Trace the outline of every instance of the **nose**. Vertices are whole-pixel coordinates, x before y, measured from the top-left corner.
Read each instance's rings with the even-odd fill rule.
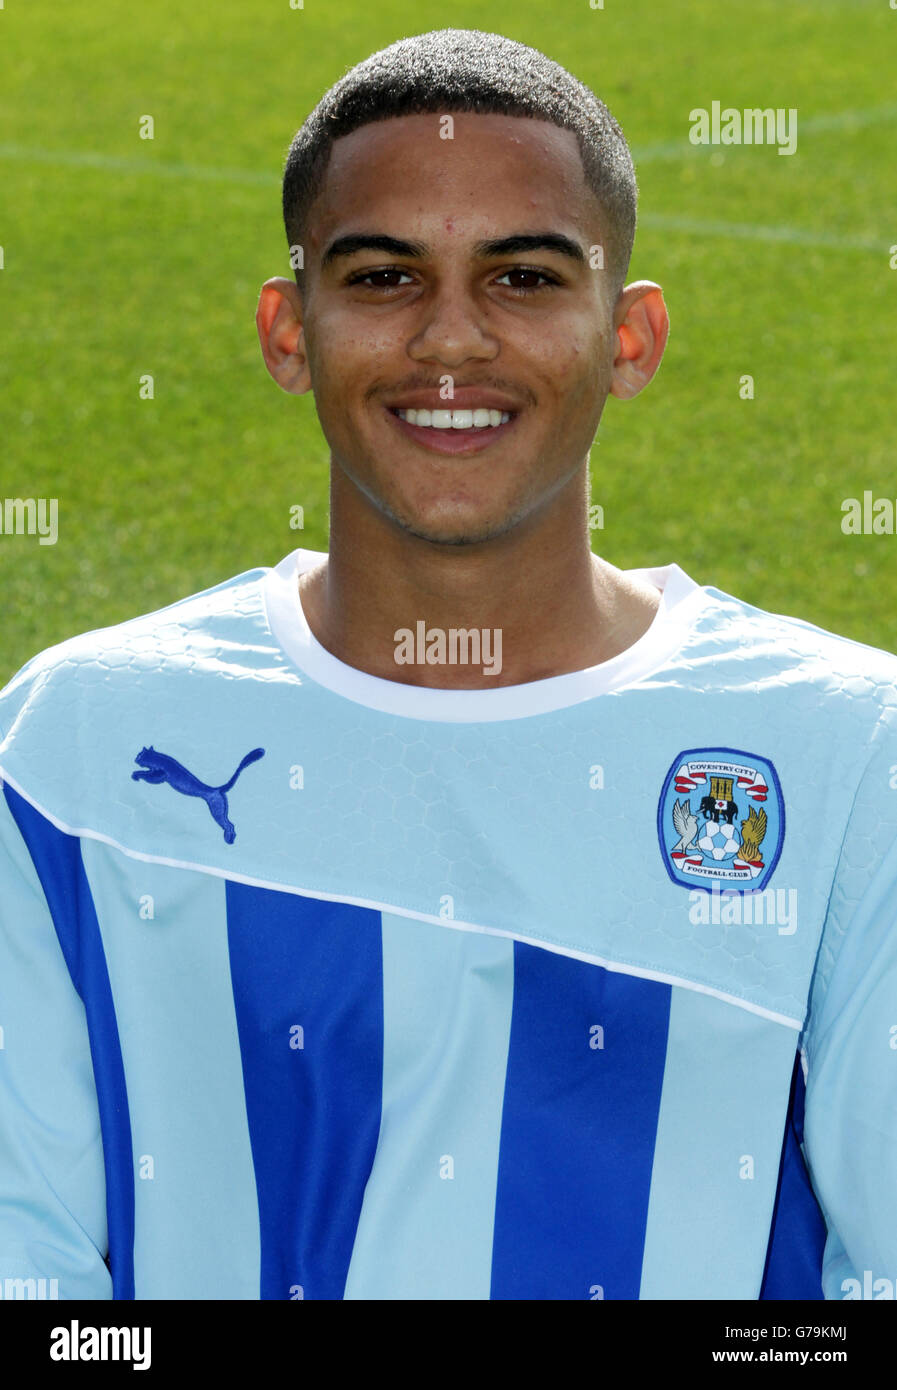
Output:
[[[422,362],[435,361],[449,367],[457,367],[469,360],[492,361],[499,355],[500,344],[489,324],[487,308],[478,302],[471,289],[455,279],[438,285],[421,305],[421,320],[408,346],[408,354],[413,360]]]

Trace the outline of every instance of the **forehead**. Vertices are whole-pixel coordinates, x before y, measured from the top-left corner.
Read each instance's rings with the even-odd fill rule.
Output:
[[[481,235],[509,221],[568,223],[585,227],[594,223],[596,206],[585,177],[575,133],[539,119],[463,112],[408,115],[366,125],[334,142],[323,188],[309,216],[309,238],[314,245],[333,235],[345,223],[362,215],[369,230],[375,221],[388,231],[443,223]],[[451,139],[442,136],[450,128]]]

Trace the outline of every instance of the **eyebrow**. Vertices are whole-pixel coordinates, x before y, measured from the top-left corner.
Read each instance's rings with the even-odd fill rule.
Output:
[[[551,232],[536,232],[480,241],[473,248],[475,255],[483,259],[505,255],[544,250],[553,251],[581,264],[585,263],[585,252],[576,241],[562,234]],[[401,239],[386,235],[373,233],[358,233],[336,238],[323,253],[321,264],[323,269],[340,257],[348,257],[361,250],[378,251],[408,259],[421,259],[428,254],[426,243]]]

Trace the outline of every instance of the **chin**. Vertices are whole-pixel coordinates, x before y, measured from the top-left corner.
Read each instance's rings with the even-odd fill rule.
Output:
[[[402,532],[433,544],[449,546],[465,546],[480,543],[502,533],[506,528],[505,523],[483,518],[452,519],[423,517],[412,515],[401,516],[393,514],[391,518]]]

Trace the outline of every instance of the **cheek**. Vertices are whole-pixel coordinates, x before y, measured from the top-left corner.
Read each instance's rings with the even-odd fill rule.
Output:
[[[332,383],[338,380],[345,391],[351,382],[365,390],[387,370],[395,371],[395,364],[404,357],[405,343],[394,324],[384,321],[361,326],[348,314],[333,313],[316,321],[313,337],[309,350],[313,368],[317,366],[323,379]]]
[[[335,342],[349,342],[367,339],[389,338],[395,336],[397,315],[389,311],[391,306],[384,304],[372,308],[362,304],[352,304],[335,296],[333,300],[323,308],[318,321]]]
[[[586,306],[580,306],[576,312],[555,315],[547,314],[538,322],[533,323],[528,345],[530,357],[541,361],[547,374],[574,375],[578,372],[593,370],[606,354],[609,328],[601,329],[603,315],[590,303]]]
[[[595,381],[601,374],[606,352],[603,342],[593,334],[575,331],[542,336],[538,346],[538,372],[549,392],[563,397],[568,404],[582,394],[594,392]]]

